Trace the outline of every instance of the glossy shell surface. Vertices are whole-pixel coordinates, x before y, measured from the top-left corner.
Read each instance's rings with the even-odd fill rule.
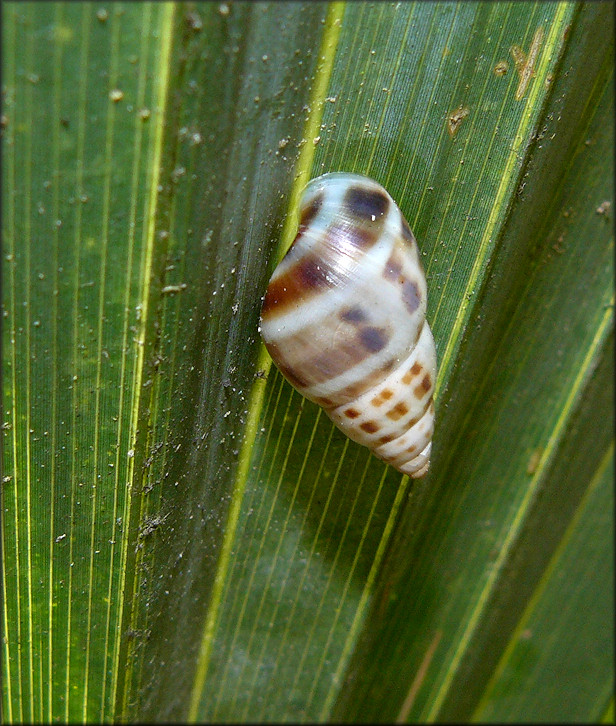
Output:
[[[306,187],[300,205],[300,221],[296,239],[272,275],[262,305],[260,331],[271,357],[287,380],[304,396],[320,405],[341,430],[403,473],[415,478],[425,475],[429,466],[434,420],[433,393],[437,367],[434,341],[425,317],[427,297],[426,282],[414,236],[395,202],[382,186],[365,176],[334,172],[314,179]]]

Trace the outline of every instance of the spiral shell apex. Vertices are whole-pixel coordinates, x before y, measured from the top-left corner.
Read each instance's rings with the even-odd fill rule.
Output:
[[[312,180],[305,189],[300,204],[300,221],[295,241],[272,275],[263,301],[260,330],[271,357],[287,380],[305,397],[317,403],[345,434],[403,473],[419,479],[429,468],[434,419],[433,395],[437,364],[433,336],[425,319],[427,288],[415,238],[394,200],[380,184],[364,176],[345,173],[330,173]]]

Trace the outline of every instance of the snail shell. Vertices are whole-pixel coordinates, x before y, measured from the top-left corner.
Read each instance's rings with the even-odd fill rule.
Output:
[[[300,221],[296,239],[270,279],[261,310],[260,331],[271,357],[287,380],[305,397],[323,407],[327,415],[348,437],[370,448],[375,455],[415,479],[428,471],[434,422],[433,392],[436,374],[436,353],[432,333],[425,319],[427,288],[415,238],[395,202],[382,186],[367,177],[346,173],[330,173],[312,180],[305,189],[300,205]]]

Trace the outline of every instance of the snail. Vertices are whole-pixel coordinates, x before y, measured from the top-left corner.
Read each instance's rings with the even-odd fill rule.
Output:
[[[259,329],[268,351],[281,373],[303,396],[321,406],[334,424],[353,440],[361,444],[402,473],[418,479],[428,471],[434,425],[433,395],[437,366],[434,339],[426,320],[427,286],[415,238],[394,200],[380,184],[362,175],[335,172],[310,180],[301,197],[299,229],[293,244],[272,275],[263,300]]]

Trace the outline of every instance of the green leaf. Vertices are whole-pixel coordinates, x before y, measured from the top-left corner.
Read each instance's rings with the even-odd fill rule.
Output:
[[[573,721],[586,720],[599,721],[613,695],[610,681],[603,679],[597,684],[597,674],[609,673],[611,666],[611,623],[614,606],[613,590],[606,578],[588,577],[589,567],[600,573],[609,573],[613,568],[613,553],[605,544],[611,538],[614,501],[613,482],[613,447],[611,447],[584,493],[552,558],[542,574],[540,582],[520,618],[474,716],[475,721],[522,721],[529,713],[541,721],[555,721],[565,714]],[[554,679],[559,682],[558,699],[552,696]],[[541,634],[543,642],[540,648],[534,643],[536,634]]]
[[[5,625],[5,715],[9,721],[89,720],[109,714],[118,674],[119,625],[129,538],[134,441],[144,365],[143,341],[148,320],[144,305],[152,269],[152,248],[149,229],[160,154],[160,122],[147,118],[147,108],[155,110],[164,98],[164,86],[148,72],[166,63],[158,38],[170,8],[146,4],[130,12],[118,4],[107,10],[83,4],[8,3],[3,7],[5,116],[3,168],[4,308],[5,479],[3,506]]]
[[[7,721],[613,720],[613,263],[613,20],[610,3],[115,3],[104,6],[76,3],[3,4],[3,462],[4,716]],[[342,434],[273,369],[257,334],[260,300],[272,269],[295,236],[298,196],[308,178],[335,169],[365,173],[387,186],[419,239],[429,288],[428,317],[438,349],[437,420],[431,472],[413,485]]]

